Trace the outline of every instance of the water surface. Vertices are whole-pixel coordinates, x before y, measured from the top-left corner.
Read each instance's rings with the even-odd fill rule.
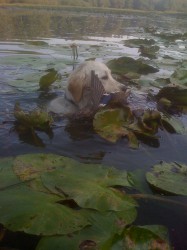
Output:
[[[120,169],[133,170],[140,169],[145,170],[162,160],[169,162],[176,161],[187,164],[186,150],[187,146],[187,135],[169,134],[164,131],[159,131],[160,143],[141,142],[139,150],[128,149],[128,140],[124,139],[115,144],[107,142],[94,133],[88,121],[70,123],[66,120],[60,119],[56,128],[48,135],[42,132],[37,132],[37,137],[35,141],[27,135],[19,135],[12,129],[14,120],[13,109],[15,102],[19,101],[23,110],[30,110],[36,107],[45,107],[51,99],[63,94],[67,82],[67,78],[76,65],[90,58],[95,58],[100,61],[106,62],[111,59],[123,56],[128,56],[138,59],[140,55],[137,48],[129,48],[124,45],[124,41],[131,38],[154,38],[160,47],[158,58],[150,60],[146,59],[148,63],[159,68],[159,73],[142,76],[142,80],[153,80],[160,77],[168,78],[182,61],[187,59],[187,40],[175,40],[167,41],[160,38],[159,33],[181,34],[186,32],[187,18],[183,15],[159,15],[155,13],[147,14],[128,13],[123,15],[80,13],[44,10],[0,9],[1,20],[0,25],[0,98],[1,102],[0,111],[0,156],[11,156],[25,153],[42,152],[50,152],[71,157],[83,162],[95,162],[114,166]],[[165,224],[169,229],[171,241],[175,249],[187,249],[187,241],[186,237],[187,225],[186,210],[181,207],[172,207],[162,203],[147,201],[141,203],[137,224]],[[52,68],[58,71],[60,77],[47,92],[39,90],[39,81],[41,76],[45,75],[47,70]],[[79,59],[73,62],[72,52],[70,46],[74,42],[78,43]],[[149,26],[156,26],[158,30],[158,37],[144,30]],[[184,114],[182,119],[187,127],[187,118]],[[187,204],[184,198],[182,201]]]

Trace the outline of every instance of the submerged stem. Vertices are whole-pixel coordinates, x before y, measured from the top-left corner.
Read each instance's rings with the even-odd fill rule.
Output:
[[[187,208],[187,204],[185,204],[181,202],[172,200],[173,199],[170,199],[158,196],[147,194],[133,194],[129,195],[133,198],[138,199],[149,199],[156,200],[169,203],[182,206]]]

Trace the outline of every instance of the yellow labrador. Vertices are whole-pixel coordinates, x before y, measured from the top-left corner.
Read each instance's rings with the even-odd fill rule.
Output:
[[[66,91],[64,97],[59,97],[52,101],[49,106],[49,111],[59,114],[66,115],[70,114],[74,114],[82,110],[86,110],[88,111],[92,109],[93,104],[91,100],[93,94],[91,86],[91,72],[95,71],[94,72],[97,76],[99,80],[102,84],[106,93],[110,93],[124,90],[124,86],[118,82],[112,77],[110,69],[103,63],[95,61],[88,61],[81,64],[71,73],[69,77]]]

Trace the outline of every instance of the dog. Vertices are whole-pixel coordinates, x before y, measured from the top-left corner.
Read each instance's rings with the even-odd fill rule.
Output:
[[[93,99],[93,95],[99,94],[101,93],[96,93],[102,88],[97,88],[97,91],[93,91],[92,85],[92,71],[96,75],[105,93],[109,94],[116,92],[126,91],[126,87],[122,84],[116,81],[113,77],[109,68],[103,63],[96,61],[86,61],[78,66],[70,75],[68,79],[67,88],[66,88],[64,96],[56,98],[49,104],[48,111],[61,115],[73,115],[81,112],[88,113],[93,109],[94,104]]]

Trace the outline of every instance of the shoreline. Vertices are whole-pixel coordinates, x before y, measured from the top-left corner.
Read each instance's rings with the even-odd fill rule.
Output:
[[[6,8],[7,9],[28,9],[26,10],[33,9],[39,10],[41,9],[45,10],[64,11],[86,12],[92,13],[111,14],[118,14],[135,13],[144,14],[142,13],[166,14],[186,14],[186,12],[168,11],[160,11],[148,10],[128,9],[107,8],[89,7],[74,6],[58,5],[52,5],[28,4],[2,4],[4,3],[0,4],[0,9]]]

